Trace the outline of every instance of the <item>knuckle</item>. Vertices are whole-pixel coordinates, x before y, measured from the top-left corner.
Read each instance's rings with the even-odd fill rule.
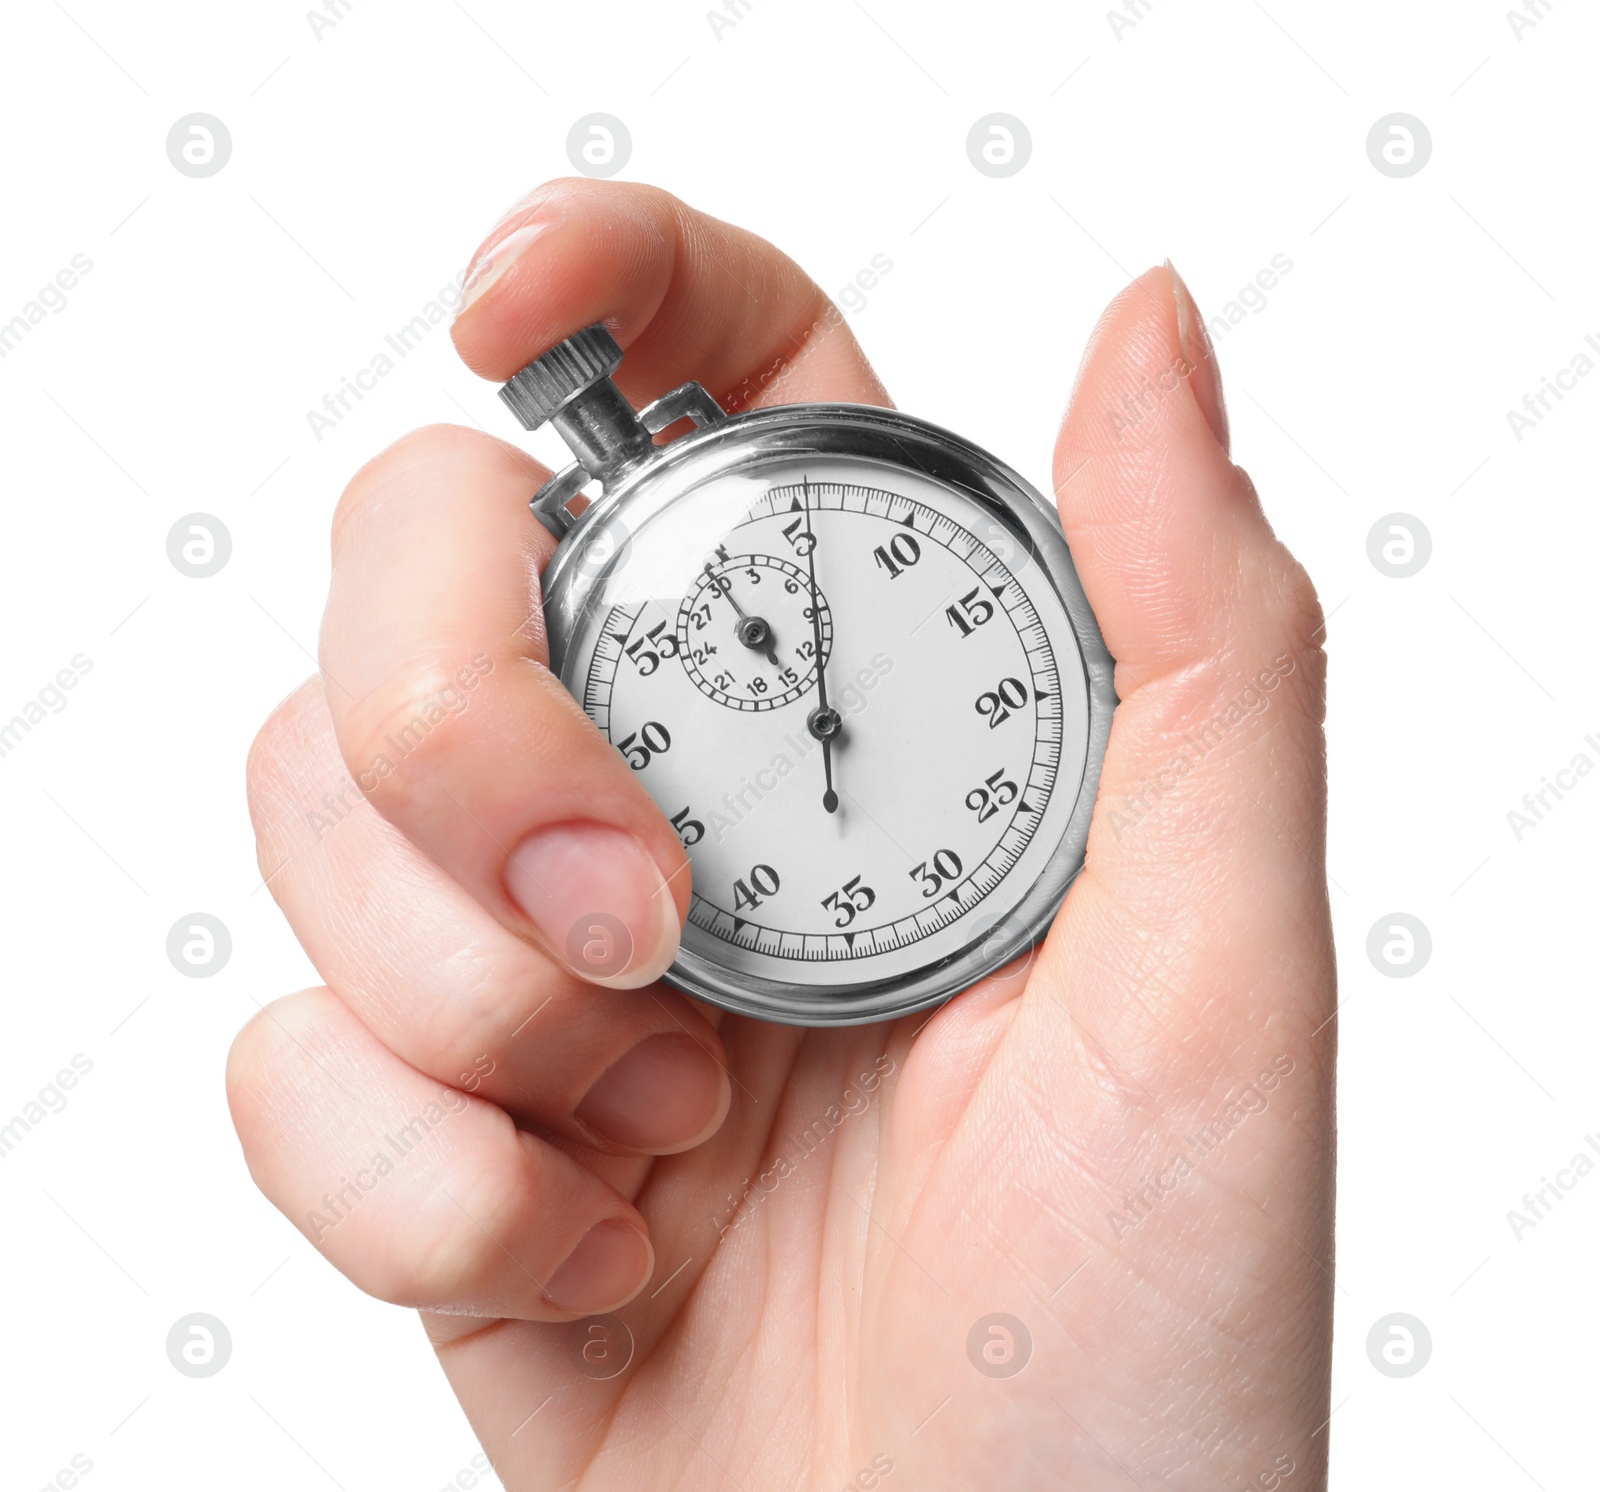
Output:
[[[449,423],[436,423],[408,432],[364,464],[348,482],[335,509],[331,532],[333,553],[336,559],[375,521],[380,521],[390,502],[403,495],[415,474],[442,463],[450,463],[475,450],[487,439],[479,433]]]
[[[1254,554],[1244,557],[1237,578],[1235,618],[1255,640],[1256,646],[1296,657],[1320,646],[1323,636],[1323,614],[1316,588],[1303,565],[1277,540],[1271,537]]]
[[[325,985],[278,997],[251,1016],[236,1035],[226,1058],[225,1091],[237,1126],[246,1115],[273,1109],[275,1093],[293,1082],[286,1065],[304,1059],[302,1041],[326,1025],[330,1007],[337,999]]]
[[[1324,632],[1324,614],[1316,588],[1304,566],[1292,556],[1287,556],[1278,601],[1279,619],[1287,641],[1301,647],[1320,647]]]
[[[460,748],[459,733],[452,728],[468,708],[472,691],[484,686],[482,680],[493,669],[493,659],[481,651],[470,658],[417,657],[400,665],[350,711],[340,732],[345,763],[361,791],[369,796],[383,789],[402,788],[401,769],[427,772],[449,762]]]
[[[1243,660],[1259,688],[1292,702],[1296,710],[1314,722],[1322,720],[1326,676],[1325,619],[1316,588],[1304,567],[1282,545],[1275,545],[1262,568],[1248,616],[1251,656]]]
[[[450,997],[417,1014],[419,1050],[429,1053],[428,1070],[470,1093],[485,1094],[485,1083],[494,1075],[497,1084],[506,1080],[505,1065],[512,1060],[513,1035],[549,1002],[541,955],[521,939],[506,940],[496,927],[486,930],[474,922],[436,952],[434,964],[439,987],[448,989]],[[559,1013],[566,1001],[559,998],[553,1008]],[[542,1036],[545,1025],[536,1022],[533,1029]]]
[[[252,818],[259,824],[265,813],[280,799],[296,777],[296,768],[304,759],[310,747],[319,710],[325,713],[320,677],[312,676],[276,706],[256,734],[246,759],[246,787]]]
[[[373,1280],[366,1285],[370,1292],[394,1303],[417,1308],[445,1308],[466,1306],[488,1294],[503,1255],[475,1226],[457,1212],[453,1219],[436,1211],[433,1226],[428,1226],[419,1218],[419,1231],[413,1235],[407,1248],[387,1253],[379,1262]]]
[[[1304,566],[1286,554],[1275,605],[1277,646],[1281,649],[1279,656],[1290,660],[1284,678],[1292,694],[1301,699],[1312,717],[1321,720],[1326,678],[1326,620],[1315,586]]]
[[[513,1256],[523,1253],[528,1232],[524,1196],[515,1205],[493,1199],[518,1196],[529,1185],[524,1174],[510,1174],[508,1166],[495,1164],[474,1176],[453,1175],[439,1184],[427,1201],[413,1212],[406,1227],[390,1234],[391,1245],[372,1257],[370,1275],[361,1283],[369,1292],[394,1303],[421,1308],[466,1309],[504,1299],[505,1294],[536,1289],[536,1276]],[[506,1121],[508,1145],[512,1143],[510,1120]]]
[[[238,1128],[242,1116],[255,1105],[267,1084],[262,1024],[266,1020],[265,1010],[251,1016],[235,1036],[227,1055],[225,1070],[225,1090],[230,1110]]]

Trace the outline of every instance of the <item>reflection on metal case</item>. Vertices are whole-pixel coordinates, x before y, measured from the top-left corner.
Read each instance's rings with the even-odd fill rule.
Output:
[[[501,396],[529,430],[552,422],[576,458],[534,499],[534,513],[564,540],[543,577],[552,666],[679,831],[692,863],[693,898],[671,984],[730,1010],[790,1024],[833,1025],[886,1019],[941,1002],[1039,942],[1080,868],[1115,699],[1111,663],[1051,505],[1020,476],[968,442],[927,422],[877,407],[825,403],[770,407],[728,418],[699,384],[686,384],[636,413],[611,380],[623,353],[602,325],[562,342],[509,381]],[[654,437],[687,419],[693,431],[658,446]],[[872,689],[870,710],[847,708]]]

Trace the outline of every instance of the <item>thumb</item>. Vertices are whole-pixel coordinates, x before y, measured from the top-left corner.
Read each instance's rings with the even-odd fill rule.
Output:
[[[1067,540],[1117,668],[1118,695],[1085,864],[1006,1019],[957,1131],[937,1162],[961,1208],[1004,1244],[983,1284],[1033,1302],[1044,1332],[1070,1344],[1072,1362],[1094,1364],[1094,1445],[1128,1443],[1141,1486],[1205,1448],[1211,1471],[1273,1443],[1305,1445],[1313,1483],[1321,1470],[1313,1423],[1325,1417],[1332,1281],[1321,1259],[1331,1243],[1333,1033],[1315,1041],[1333,1014],[1332,945],[1324,890],[1320,619],[1306,575],[1272,535],[1248,477],[1231,463],[1217,365],[1188,292],[1170,270],[1152,270],[1114,301],[1093,336],[1060,437],[1055,478]],[[1220,1144],[1288,1073],[1297,1074],[1243,1138]],[[1195,1364],[1212,1376],[1196,1394]]]
[[[1274,538],[1248,476],[1230,461],[1228,425],[1216,356],[1202,318],[1182,280],[1170,266],[1145,273],[1110,303],[1090,340],[1055,451],[1054,477],[1063,525],[1108,645],[1118,663],[1121,698],[1207,663],[1221,663],[1259,631],[1321,621],[1305,574]]]
[[[1097,871],[1148,870],[1165,856],[1198,853],[1193,835],[1204,827],[1213,837],[1259,827],[1260,810],[1222,812],[1261,772],[1242,764],[1250,746],[1264,744],[1286,714],[1312,725],[1282,744],[1292,750],[1319,739],[1322,676],[1320,611],[1307,574],[1272,533],[1250,478],[1230,460],[1228,426],[1216,356],[1197,306],[1171,265],[1148,272],[1113,300],[1092,335],[1057,444],[1054,474],[1062,521],[1085,587],[1116,665],[1119,700],[1096,810],[1090,857]],[[1320,829],[1320,793],[1289,805],[1292,833]]]
[[[1150,270],[1112,301],[1091,338],[1055,452],[1054,475],[1065,533],[1116,667],[1119,696],[1089,840],[1087,866],[1042,957],[1064,976],[1089,945],[1108,953],[1108,935],[1124,945],[1118,964],[1138,981],[1128,949],[1166,950],[1166,979],[1180,978],[1177,950],[1219,949],[1264,918],[1306,928],[1308,905],[1321,905],[1325,792],[1322,739],[1322,619],[1309,578],[1272,532],[1248,475],[1232,463],[1220,374],[1204,323],[1182,280],[1171,267]],[[1126,1014],[1129,989],[1116,980],[1069,978],[1077,1000],[1118,1002]],[[1166,999],[1140,1000],[1159,1020]]]

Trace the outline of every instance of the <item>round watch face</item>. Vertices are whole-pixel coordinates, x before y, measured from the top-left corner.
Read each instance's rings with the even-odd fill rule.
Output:
[[[969,489],[934,472],[847,450],[764,450],[733,461],[724,447],[718,460],[658,475],[655,496],[611,505],[561,608],[560,675],[680,833],[692,866],[692,896],[675,983],[725,1005],[807,1024],[869,1019],[930,1003],[1034,942],[1081,860],[1086,772],[1103,731],[1084,647],[1054,575],[1026,532]]]

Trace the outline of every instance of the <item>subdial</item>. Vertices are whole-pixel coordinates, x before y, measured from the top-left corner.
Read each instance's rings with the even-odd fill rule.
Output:
[[[789,562],[767,554],[753,553],[706,563],[697,583],[683,599],[677,617],[677,635],[684,667],[698,689],[720,704],[741,711],[770,711],[793,702],[815,688],[819,630],[824,663],[832,646],[831,616],[825,597],[814,591],[805,572]]]

